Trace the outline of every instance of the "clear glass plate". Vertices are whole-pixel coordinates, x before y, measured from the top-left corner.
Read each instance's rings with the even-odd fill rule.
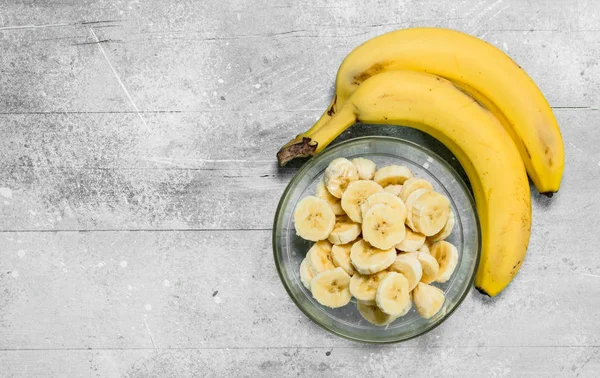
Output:
[[[440,324],[459,306],[471,287],[478,263],[480,244],[480,230],[473,199],[466,185],[450,165],[433,152],[406,140],[389,137],[364,137],[347,141],[330,148],[310,160],[304,165],[287,186],[278,205],[273,231],[273,244],[275,263],[283,284],[292,299],[309,318],[330,332],[343,337],[361,342],[386,343],[403,341],[426,333]],[[446,195],[450,199],[452,210],[456,217],[456,224],[451,235],[447,240],[459,249],[458,265],[450,280],[443,284],[435,283],[445,294],[446,300],[441,311],[429,319],[420,318],[414,306],[407,315],[399,318],[386,327],[375,326],[363,319],[356,307],[356,300],[341,308],[333,309],[320,305],[300,281],[299,266],[313,242],[304,240],[296,235],[293,219],[293,212],[298,201],[308,195],[314,195],[316,186],[329,162],[338,157],[352,158],[363,157],[373,160],[380,167],[392,164],[404,165],[411,169],[416,176],[424,178],[431,182],[435,190]]]

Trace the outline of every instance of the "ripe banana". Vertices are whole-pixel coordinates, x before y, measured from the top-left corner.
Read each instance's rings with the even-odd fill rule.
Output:
[[[481,291],[493,297],[507,286],[518,271],[525,256],[530,235],[531,215],[531,201],[527,176],[517,148],[497,119],[486,109],[445,79],[428,74],[406,71],[393,71],[378,74],[363,82],[340,110],[323,126],[298,143],[317,147],[313,150],[318,154],[343,131],[357,122],[411,126],[430,134],[448,147],[458,159],[468,176],[475,197],[482,233],[482,245],[480,263],[474,284]],[[562,165],[558,150],[548,147],[555,163]],[[555,143],[548,132],[543,132],[545,141]],[[287,150],[293,155],[302,149],[298,147]],[[554,180],[555,185],[548,190],[557,190],[559,180]],[[474,62],[489,61],[479,56]],[[531,94],[527,87],[518,90]],[[523,99],[522,93],[513,93],[517,97]],[[531,105],[531,101],[527,99],[526,103]],[[538,114],[543,118],[544,112]],[[380,54],[386,53],[384,48]]]
[[[333,229],[328,237],[328,241],[335,245],[340,245],[352,242],[359,236],[361,232],[361,228],[360,224],[353,222],[348,216],[344,215],[336,218],[336,222]]]
[[[420,249],[424,245],[426,238],[424,234],[413,232],[411,229],[407,228],[405,237],[403,241],[395,246],[398,250],[405,252],[414,252]]]
[[[349,290],[349,286],[351,278],[342,268],[338,267],[334,269],[325,271],[319,274],[312,279],[310,286],[313,297],[322,305],[332,308],[342,307],[349,303],[351,298],[351,294]]]
[[[304,258],[300,265],[300,275],[301,281],[306,288],[310,290],[310,284],[314,276],[310,268],[310,264],[307,258]]]
[[[389,185],[384,188],[385,193],[386,192],[389,192],[397,196],[399,196],[402,190],[403,186],[404,185]]]
[[[431,247],[430,252],[431,256],[435,258],[439,265],[439,273],[435,281],[442,283],[448,281],[452,275],[458,263],[458,251],[456,247],[450,243],[445,241],[441,241],[436,243]]]
[[[369,322],[374,325],[380,326],[384,326],[389,324],[393,322],[398,317],[389,315],[383,312],[378,308],[376,304],[368,302],[364,302],[359,300],[357,303],[357,308],[361,315]]]
[[[448,198],[436,192],[430,191],[418,197],[413,204],[411,211],[412,217],[412,223],[415,227],[415,230],[427,236],[432,236],[441,231],[447,222],[450,214],[450,203]]]
[[[373,180],[383,187],[390,185],[400,185],[404,183],[409,178],[413,177],[413,173],[407,167],[396,165],[392,165],[383,167],[376,171]]]
[[[351,248],[352,244],[345,244],[343,245],[333,245],[331,252],[331,257],[332,261],[337,267],[341,267],[343,269],[352,277],[356,272],[351,262],[350,257]]]
[[[353,163],[357,170],[360,180],[372,180],[375,174],[376,170],[376,164],[372,161],[368,159],[364,158],[356,158],[351,161]]]
[[[406,213],[407,215],[406,207],[402,201],[395,195],[391,193],[383,191],[371,195],[365,200],[361,206],[361,213],[366,214],[369,209],[373,206],[378,204],[382,204],[387,206],[393,209],[399,213],[403,219],[406,219]]]
[[[395,272],[390,272],[381,281],[377,289],[376,296],[376,303],[378,308],[383,312],[391,316],[400,316],[407,313],[407,311],[412,307],[411,299],[409,294],[410,290],[408,281],[402,274]]]
[[[402,253],[397,256],[395,261],[389,268],[389,270],[400,273],[407,279],[409,292],[416,287],[417,283],[421,281],[423,273],[422,267],[419,261],[416,256],[411,253],[404,254]]]
[[[340,199],[333,196],[326,188],[322,178],[317,185],[315,193],[316,196],[326,201],[331,207],[333,211],[336,216],[346,214],[342,208]]]
[[[517,146],[528,173],[539,192],[549,194],[558,191],[564,168],[564,145],[557,122],[544,96],[531,79],[514,61],[500,50],[482,40],[460,32],[441,28],[411,28],[392,32],[373,38],[355,49],[345,58],[338,71],[336,81],[336,93],[330,105],[316,124],[309,130],[288,143],[278,154],[280,164],[284,164],[296,155],[312,155],[315,148],[323,149],[308,141],[317,141],[314,134],[342,109],[348,99],[369,78],[389,71],[408,70],[432,74],[448,79],[485,106],[497,117]],[[297,143],[308,137],[305,144]]]
[[[422,273],[421,282],[428,284],[434,282],[437,278],[439,274],[439,264],[433,256],[426,252],[419,251],[415,253],[417,258],[421,265],[422,269]]]
[[[412,214],[412,209],[415,202],[420,196],[431,191],[427,189],[417,189],[408,195],[408,196],[405,202],[405,205],[407,209],[407,214],[405,222],[407,226],[411,228],[414,231],[416,231],[416,228],[412,222],[413,217]]]
[[[318,241],[326,239],[334,228],[336,218],[333,211],[328,203],[324,200],[318,197],[312,196],[308,196],[299,201],[294,211],[294,223],[297,234],[304,239],[312,241]]]
[[[337,158],[330,162],[324,173],[324,183],[328,191],[336,198],[342,198],[343,193],[350,182],[358,180],[358,172],[355,166],[348,159],[342,158]]]
[[[332,260],[331,256],[332,244],[325,240],[316,243],[311,247],[307,253],[306,258],[308,261],[310,270],[314,276],[324,271],[333,269],[336,267]]]
[[[377,247],[372,246],[364,240],[360,240],[352,245],[350,257],[353,265],[358,272],[362,274],[370,274],[382,271],[389,267],[395,260],[396,256],[396,252],[393,247],[385,250],[376,248]]]
[[[430,318],[440,311],[445,301],[445,296],[443,291],[433,286],[423,283],[419,283],[412,293],[416,309],[420,316],[426,319]]]
[[[409,195],[413,192],[418,189],[422,189],[433,190],[431,183],[424,179],[415,177],[412,177],[403,184],[402,189],[399,195],[402,201],[406,202]]]
[[[374,274],[366,275],[358,273],[352,276],[349,287],[351,294],[358,300],[370,304],[375,304],[376,292],[380,282],[390,272],[386,271],[382,271]]]
[[[402,241],[405,236],[405,232],[404,217],[402,213],[391,207],[384,204],[376,204],[369,208],[369,210],[364,214],[362,228],[363,239],[375,247],[381,249],[391,249],[395,251],[394,246]]]
[[[354,221],[359,223],[362,222],[362,215],[361,206],[366,199],[374,193],[383,192],[383,188],[373,181],[359,180],[358,181],[354,181],[349,184],[343,194],[341,202],[342,207],[348,216]]]

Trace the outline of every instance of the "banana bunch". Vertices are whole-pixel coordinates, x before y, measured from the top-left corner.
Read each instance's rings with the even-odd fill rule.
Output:
[[[482,233],[482,249],[475,284],[479,291],[494,297],[509,284],[522,265],[529,241],[531,218],[531,202],[527,174],[540,193],[550,195],[559,189],[564,167],[564,146],[558,125],[544,96],[525,72],[503,52],[481,40],[457,31],[437,28],[414,28],[391,32],[369,40],[351,52],[342,63],[337,74],[335,95],[330,105],[314,126],[282,147],[276,156],[282,166],[294,158],[311,156],[321,151],[346,129],[357,122],[398,125],[417,128],[440,140],[454,153],[468,175],[476,202]],[[404,175],[405,180],[386,181],[387,172],[382,172],[374,181],[390,193],[397,194],[407,208],[408,227],[416,226],[411,222],[426,222],[420,207],[411,206],[417,199],[407,194],[429,189],[426,183]],[[442,240],[448,231],[443,228],[432,239]],[[340,183],[338,189],[330,192],[337,199],[345,187]],[[357,172],[346,184],[360,179]],[[439,207],[443,205],[443,199],[437,198]]]
[[[304,239],[314,241],[300,265],[300,280],[320,304],[333,308],[345,306],[355,296],[358,311],[370,323],[383,326],[408,313],[414,303],[417,311],[423,318],[430,318],[441,310],[445,301],[444,292],[430,284],[435,282],[444,283],[450,279],[458,263],[459,252],[452,244],[443,240],[451,234],[455,221],[448,198],[435,191],[428,181],[415,177],[406,166],[390,165],[378,169],[373,161],[363,158],[352,159],[338,158],[330,162],[316,188],[315,195],[306,197],[299,201],[294,211],[294,225],[297,234]]]

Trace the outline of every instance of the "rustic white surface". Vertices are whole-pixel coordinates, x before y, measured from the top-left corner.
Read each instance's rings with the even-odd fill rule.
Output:
[[[600,4],[595,0],[570,1],[546,0],[381,1],[364,5],[351,1],[71,1],[46,2],[7,1],[0,3],[0,377],[42,376],[159,377],[200,376],[535,376],[599,377],[600,373],[600,255],[597,250],[600,176],[599,121],[600,109]],[[351,48],[378,34],[408,26],[445,26],[472,33],[505,50],[534,78],[553,107],[565,139],[566,169],[561,190],[552,200],[534,195],[534,221],[529,255],[514,283],[499,297],[489,300],[473,290],[458,311],[442,326],[417,339],[397,345],[367,346],[336,338],[310,322],[289,299],[278,278],[272,258],[270,232],[277,201],[296,168],[277,169],[274,152],[294,134],[311,126],[330,100],[336,68]],[[341,139],[370,134],[400,135],[437,147],[436,142],[414,131],[358,126],[343,134]]]

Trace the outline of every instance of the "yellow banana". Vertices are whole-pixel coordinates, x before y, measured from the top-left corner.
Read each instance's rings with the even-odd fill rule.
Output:
[[[529,175],[539,192],[549,194],[558,191],[564,167],[564,147],[559,128],[551,109],[542,93],[531,79],[511,58],[495,47],[475,37],[453,30],[437,28],[414,28],[391,32],[372,39],[353,50],[345,59],[339,69],[336,80],[336,94],[331,104],[313,127],[301,136],[311,137],[313,133],[321,127],[341,108],[362,82],[374,75],[393,70],[410,70],[433,74],[450,80],[485,106],[499,119],[516,144]]]
[[[518,271],[525,256],[530,234],[531,214],[531,203],[529,186],[523,163],[513,142],[494,115],[447,80],[436,76],[412,71],[391,71],[374,76],[363,82],[340,110],[325,124],[308,137],[298,141],[292,147],[301,149],[308,145],[318,154],[342,132],[356,122],[380,124],[405,125],[419,129],[438,139],[452,151],[464,168],[472,185],[482,232],[482,242],[481,257],[475,282],[477,288],[491,296],[495,296],[506,287]]]

